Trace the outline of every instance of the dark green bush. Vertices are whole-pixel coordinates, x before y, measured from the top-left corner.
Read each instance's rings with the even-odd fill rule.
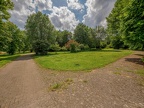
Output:
[[[35,40],[37,41],[33,42],[33,49],[37,55],[46,55],[48,51],[50,45],[49,45],[48,41],[42,40]]]
[[[11,42],[8,46],[7,53],[11,55],[13,55],[16,51],[16,44],[15,46],[14,42]]]
[[[78,47],[74,44],[70,44],[70,52],[73,53],[77,52],[76,48],[77,49],[76,47]]]

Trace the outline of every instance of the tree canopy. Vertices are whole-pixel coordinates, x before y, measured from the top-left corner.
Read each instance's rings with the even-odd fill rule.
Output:
[[[48,52],[48,46],[46,45],[51,44],[55,42],[55,38],[54,33],[55,29],[51,22],[50,21],[47,15],[40,13],[42,12],[38,12],[36,13],[35,13],[29,16],[26,23],[25,27],[27,34],[29,38],[29,40],[33,47],[34,51],[38,54],[46,54],[47,50]],[[40,47],[45,46],[45,50],[44,48],[42,52],[41,50],[42,48]],[[40,42],[44,42],[43,44],[39,44]],[[43,46],[40,46],[41,45]]]
[[[117,0],[113,9],[109,16],[107,18],[108,27],[107,28],[107,32],[109,36],[114,36],[114,37],[118,36],[120,38],[113,38],[115,39],[119,39],[119,43],[121,41],[123,41],[123,44],[128,45],[129,45],[130,48],[135,49],[143,49],[144,47],[144,30],[143,32],[144,24],[144,0]]]

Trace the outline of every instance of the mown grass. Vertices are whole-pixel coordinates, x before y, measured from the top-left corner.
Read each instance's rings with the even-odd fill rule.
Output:
[[[49,53],[49,55],[43,56],[35,56],[34,58],[37,63],[42,67],[47,69],[51,69],[61,71],[68,71],[66,70],[73,71],[84,71],[91,70],[93,69],[102,67],[119,59],[132,53],[132,51],[124,50],[101,50],[99,51],[94,51],[80,52],[76,53],[64,52],[53,53]]]
[[[0,54],[0,67],[4,66],[5,65],[15,59],[21,55],[15,54],[17,55],[10,55],[4,54]]]

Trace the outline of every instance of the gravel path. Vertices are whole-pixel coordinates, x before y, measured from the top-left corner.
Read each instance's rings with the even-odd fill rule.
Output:
[[[140,61],[140,57],[144,55],[144,52],[135,52],[135,54],[130,55],[119,60],[102,68],[93,70],[94,71],[86,73],[82,72],[77,73],[71,72],[57,72],[49,70],[41,69],[35,63],[30,55],[25,55],[12,62],[4,67],[0,69],[0,108],[144,108],[144,86],[142,86],[143,77],[139,77],[141,76],[132,73],[138,70],[144,70],[144,64]],[[64,84],[64,88],[56,89],[56,91],[51,91],[50,86],[56,84]],[[72,82],[67,82],[70,80]]]

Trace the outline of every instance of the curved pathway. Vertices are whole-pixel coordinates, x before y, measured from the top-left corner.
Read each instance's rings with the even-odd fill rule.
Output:
[[[64,72],[55,72],[50,70],[46,70],[38,68],[36,64],[32,59],[31,55],[25,55],[20,57],[14,61],[4,67],[0,69],[0,108],[144,108],[144,86],[140,86],[139,80],[142,79],[138,75],[131,73],[138,70],[144,70],[144,64],[140,61],[140,57],[144,55],[144,52],[137,52],[129,56],[123,58],[119,60],[114,63],[110,64],[103,68],[97,69],[89,73],[85,73],[79,72],[80,73]],[[54,91],[49,91],[49,86],[56,83],[60,83],[68,79],[68,78],[72,79],[72,83],[66,87],[68,89],[62,89]]]

